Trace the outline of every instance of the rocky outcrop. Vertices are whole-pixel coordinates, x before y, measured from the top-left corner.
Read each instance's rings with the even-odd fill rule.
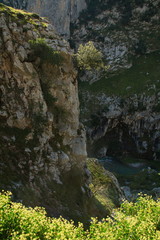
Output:
[[[86,146],[83,127],[79,122],[79,105],[77,89],[76,71],[73,67],[70,49],[67,42],[55,34],[53,27],[45,20],[40,18],[35,14],[25,12],[6,7],[2,3],[0,6],[0,188],[6,190],[11,190],[15,198],[28,205],[38,205],[45,206],[50,214],[55,216],[62,215],[75,218],[75,216],[84,217],[87,212],[85,206],[89,193],[87,185],[87,175],[85,171]],[[46,53],[51,54],[53,59],[48,59]],[[55,62],[58,57],[62,60],[59,63]],[[38,46],[38,52],[35,51]],[[53,58],[56,53],[56,59]]]
[[[160,194],[160,190],[159,186],[160,184],[160,180],[159,171],[156,171],[156,170],[149,167],[145,168],[141,169],[142,170],[138,173],[132,176],[123,182],[122,185],[125,184],[128,186],[123,186],[120,188],[124,191],[125,197],[126,195],[127,200],[131,201],[135,201],[138,197],[139,193],[150,195],[155,199],[157,200],[159,198]]]
[[[159,31],[160,1],[156,0],[152,3],[148,0],[141,0],[125,1],[113,0],[115,1],[107,0],[102,1],[100,0],[51,0],[42,1],[38,0],[0,0],[0,2],[4,3],[16,8],[23,9],[40,14],[41,16],[46,17],[52,22],[57,32],[69,39],[71,34],[71,43],[77,47],[81,43],[85,43],[91,40],[93,41],[97,48],[103,52],[106,61],[110,66],[110,71],[113,72],[126,68],[130,68],[132,65],[132,56],[139,55],[159,49],[160,42],[159,41]],[[87,73],[87,75],[81,79],[93,82],[99,79],[100,75]]]
[[[47,17],[54,26],[58,33],[62,35],[67,38],[69,38],[70,34],[70,24],[74,22],[78,18],[81,11],[86,8],[86,4],[85,0],[46,0],[48,1],[34,0],[36,1],[30,0],[2,0],[4,1],[0,1],[1,2],[9,5],[15,8],[24,9],[28,10],[29,11],[37,13],[43,17]]]
[[[147,159],[151,161],[155,160],[160,160],[160,116],[159,112],[160,94],[149,96],[145,94],[139,95],[136,94],[125,99],[125,100],[121,97],[110,97],[104,94],[100,96],[101,95],[94,96],[90,94],[85,97],[86,93],[84,93],[85,106],[83,106],[83,118],[87,120],[83,122],[88,126],[87,129],[89,142],[88,143],[88,152],[91,157],[95,156],[100,157],[104,157],[108,155],[111,155],[119,157],[130,155],[134,156],[136,158],[143,158]],[[90,108],[86,107],[93,103],[98,104],[94,106],[94,111]],[[90,112],[87,110],[90,109]]]
[[[111,214],[114,208],[118,206],[124,201],[125,197],[122,190],[121,189],[116,177],[110,172],[105,169],[104,168],[98,161],[97,159],[92,158],[88,158],[87,161],[87,165],[91,173],[91,177],[92,181],[91,180],[90,188],[91,188],[96,200],[101,202],[103,207],[103,211],[106,211],[107,209],[107,214]]]
[[[96,47],[103,52],[106,63],[110,65],[108,73],[85,71],[81,72],[79,78],[82,86],[81,95],[81,117],[88,130],[89,144],[88,146],[89,156],[94,157],[104,156],[109,154],[119,156],[130,154],[136,157],[146,158],[150,160],[159,160],[160,143],[159,132],[159,114],[160,110],[159,105],[159,69],[154,70],[151,65],[159,66],[159,60],[152,56],[148,62],[147,56],[157,52],[159,55],[159,21],[160,13],[159,11],[160,1],[157,0],[152,3],[148,0],[138,1],[112,1],[108,0],[104,1],[94,0],[96,1],[88,1],[87,9],[82,13],[72,29],[72,39],[77,48],[80,43],[85,43],[89,41],[93,41]],[[147,63],[145,67],[141,67],[146,61]],[[81,83],[86,81],[90,83]]]

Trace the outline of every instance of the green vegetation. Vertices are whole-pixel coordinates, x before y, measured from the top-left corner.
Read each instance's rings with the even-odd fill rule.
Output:
[[[141,99],[141,95],[150,96],[154,95],[157,100],[157,104],[153,107],[153,111],[158,112],[160,111],[160,106],[158,98],[158,93],[160,90],[160,70],[159,72],[160,64],[160,51],[144,55],[138,58],[134,58],[133,65],[131,68],[118,73],[115,75],[108,74],[101,77],[98,81],[91,84],[88,82],[83,82],[79,81],[79,94],[81,105],[81,120],[88,119],[85,121],[85,125],[92,127],[96,126],[102,119],[102,112],[108,112],[109,104],[104,101],[100,100],[103,96],[112,97],[117,96],[121,98],[120,107],[123,108],[126,104],[126,99],[129,97],[133,97],[136,93],[138,101],[138,105],[136,106],[132,104],[128,105],[128,112],[132,113],[136,111],[142,111],[146,110],[146,106]]]
[[[144,169],[141,171],[132,178],[131,181],[130,187],[133,189],[150,190],[150,192],[153,188],[154,185],[154,188],[156,188],[160,186],[160,176],[158,172],[152,169],[150,169],[152,170]]]
[[[108,68],[108,67],[104,65],[103,58],[103,56],[101,52],[96,49],[93,43],[93,42],[90,41],[84,45],[80,44],[80,45],[76,54],[75,55],[77,60],[78,66],[80,69],[93,70],[98,70],[102,69],[107,70]]]
[[[135,240],[142,239],[149,240],[151,239],[156,240],[160,239],[160,203],[158,200],[157,202],[147,196],[143,197],[140,196],[136,203],[123,202],[120,209],[115,211],[114,216],[114,220],[109,218],[101,222],[99,222],[94,219],[92,224],[90,228],[90,239],[104,239],[115,240],[119,239],[128,240]]]
[[[159,72],[160,64],[160,52],[156,52],[151,54],[145,55],[135,59],[133,63],[133,67],[130,68],[117,75],[113,76],[109,76],[103,77],[98,81],[94,83],[91,86],[89,83],[85,82],[81,82],[80,85],[80,90],[83,91],[87,90],[88,91],[95,94],[104,93],[108,95],[113,95],[118,96],[125,97],[129,96],[133,94],[139,94],[144,92],[147,94],[145,95],[150,95],[158,91],[160,87],[160,70]]]
[[[43,63],[49,63],[51,64],[60,66],[62,64],[63,60],[63,56],[62,56],[60,51],[53,51],[52,47],[50,47],[47,43],[45,39],[41,38],[37,38],[36,40],[30,40],[29,42],[34,52],[34,55],[40,58]]]
[[[126,201],[121,205],[120,209],[114,210],[114,217],[109,217],[99,222],[97,219],[93,218],[89,230],[84,230],[83,226],[80,222],[76,227],[72,221],[68,221],[60,217],[59,219],[46,217],[46,213],[44,209],[36,207],[37,208],[26,208],[20,203],[15,203],[11,201],[10,193],[0,193],[0,239],[5,240],[9,239],[20,240],[42,240],[51,240],[55,239],[66,240],[68,239],[73,240],[93,240],[91,239],[100,240],[138,240],[160,240],[160,201],[155,201],[151,198],[147,196],[139,197],[136,203],[130,203]]]
[[[91,173],[92,181],[91,185],[90,183],[90,188],[94,195],[95,199],[97,199],[97,204],[99,201],[99,208],[101,203],[102,206],[103,206],[103,211],[109,214],[111,213],[114,207],[119,205],[117,191],[114,184],[110,173],[104,169],[104,168],[97,160],[97,159],[88,158],[87,161],[87,166]]]
[[[43,18],[40,18],[37,14],[24,11],[19,9],[15,9],[11,7],[9,7],[1,3],[0,4],[0,13],[2,13],[9,14],[17,23],[18,24],[22,24],[29,23],[33,24],[37,29],[41,24],[43,27],[47,27],[48,25],[48,23],[44,21],[43,20],[42,22]]]
[[[73,223],[61,218],[57,219],[46,218],[46,212],[41,208],[25,208],[21,203],[15,203],[11,202],[9,194],[6,194],[1,194],[0,197],[0,239],[6,240],[9,239],[19,240],[19,239],[23,240],[32,239],[62,239],[60,240],[67,239],[83,239],[83,233],[81,225],[77,229],[73,224]]]

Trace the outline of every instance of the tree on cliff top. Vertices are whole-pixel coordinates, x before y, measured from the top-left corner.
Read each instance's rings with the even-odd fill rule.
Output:
[[[101,52],[97,50],[92,41],[90,41],[84,45],[80,44],[80,45],[76,54],[75,54],[78,65],[78,66],[80,69],[93,70],[106,70],[110,67],[109,66],[105,66],[103,60],[103,56]]]

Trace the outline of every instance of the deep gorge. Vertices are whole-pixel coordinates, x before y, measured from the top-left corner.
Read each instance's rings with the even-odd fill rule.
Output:
[[[141,186],[136,180],[137,175],[127,179],[123,176],[117,175],[121,185],[127,186],[127,180],[132,190],[143,191],[155,195],[153,188],[159,189],[160,180],[158,174],[160,158],[160,65],[160,31],[159,26],[160,14],[159,10],[160,2],[157,0],[152,3],[148,0],[140,1],[92,1],[45,1],[5,1],[1,2],[16,8],[25,9],[39,14],[43,17],[48,17],[54,27],[45,18],[41,18],[35,13],[27,14],[15,12],[1,6],[1,21],[0,25],[1,49],[1,67],[0,78],[1,88],[0,92],[1,100],[0,118],[1,122],[1,152],[1,188],[14,191],[15,199],[23,200],[26,205],[44,205],[50,214],[56,216],[61,215],[74,219],[85,221],[91,216],[100,216],[107,215],[100,209],[89,188],[91,177],[86,164],[86,157],[104,159],[109,157],[118,159],[127,171],[127,167],[136,164],[146,164],[146,170],[137,173],[142,180]],[[92,40],[96,46],[104,55],[104,60],[110,67],[107,73],[99,72],[79,71],[78,76],[72,61],[72,52],[77,50],[79,44]],[[28,41],[38,38],[46,39],[48,45],[55,51],[59,51],[64,60],[60,65],[43,62],[35,54]],[[110,188],[114,189],[111,197],[115,205],[119,205],[121,196],[120,188],[111,183]],[[78,89],[79,89],[80,109],[79,113]],[[112,198],[117,195],[119,200]],[[69,209],[74,209],[73,213]],[[86,142],[85,131],[87,136]]]

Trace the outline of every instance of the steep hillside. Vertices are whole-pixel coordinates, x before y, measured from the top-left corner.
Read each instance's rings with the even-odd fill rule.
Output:
[[[152,2],[149,0],[131,0],[133,1],[109,0],[65,1],[45,1],[45,3],[40,1],[2,1],[19,8],[26,8],[37,12],[50,18],[58,31],[62,34],[70,34],[70,26],[71,28],[71,34],[70,45],[76,49],[80,43],[85,43],[92,40],[97,48],[104,54],[104,59],[110,66],[108,73],[93,71],[94,72],[85,71],[79,73],[79,80],[91,83],[96,82],[92,86],[84,83],[80,83],[80,92],[82,120],[85,125],[90,126],[88,130],[89,138],[93,144],[92,152],[97,152],[97,146],[99,146],[99,150],[104,147],[108,150],[108,154],[118,154],[122,155],[126,152],[133,153],[137,157],[159,160],[160,143],[159,136],[159,72],[160,26],[160,1],[156,0]],[[97,140],[101,143],[97,145]]]
[[[158,50],[160,43],[159,37],[160,5],[160,1],[156,0],[152,2],[149,0],[102,0],[50,0],[43,1],[37,0],[0,0],[0,2],[11,6],[15,8],[24,9],[37,13],[44,17],[47,17],[53,24],[57,32],[71,40],[71,42],[74,47],[79,45],[79,43],[84,43],[90,40],[92,40],[99,49],[101,49],[104,54],[106,60],[110,66],[110,71],[114,72],[121,69],[132,67],[132,56],[139,55]],[[87,80],[92,82],[98,79],[95,73],[91,75],[88,72]]]

